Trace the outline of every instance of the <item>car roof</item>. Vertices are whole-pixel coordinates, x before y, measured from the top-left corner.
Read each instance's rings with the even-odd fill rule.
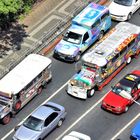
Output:
[[[107,11],[108,11],[108,8],[102,5],[101,5],[91,2],[88,6],[81,11],[72,21],[73,25],[74,24],[80,25],[84,27],[91,28],[92,26],[99,17],[100,16]]]
[[[32,116],[39,119],[44,120],[51,114],[56,111],[53,110],[53,109],[47,106],[41,105],[43,106],[41,106],[30,115]]]
[[[136,75],[136,74],[131,73],[129,74],[128,74],[123,78],[128,80],[136,83],[140,81],[140,75]]]

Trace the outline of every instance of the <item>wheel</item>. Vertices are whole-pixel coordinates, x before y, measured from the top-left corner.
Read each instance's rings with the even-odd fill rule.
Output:
[[[129,108],[127,107],[129,106],[126,106],[124,112],[127,112]]]
[[[43,89],[43,88],[44,87],[40,86],[37,91],[37,94],[41,94]]]
[[[21,101],[20,100],[16,102],[14,106],[15,107],[13,107],[16,112],[20,110],[21,106]]]
[[[95,92],[95,89],[90,89],[92,90],[88,90],[87,93],[87,97],[89,98],[93,96]]]
[[[132,16],[132,13],[129,13],[127,17],[127,20],[130,20]]]
[[[129,57],[126,62],[128,64],[132,63],[131,62],[131,57]]]
[[[79,61],[81,57],[81,53],[78,53],[75,57],[75,62]]]
[[[59,127],[63,124],[63,120],[61,119],[60,119],[57,125]]]
[[[8,114],[3,118],[2,119],[2,123],[5,125],[9,123],[11,119],[11,118],[10,114]]]
[[[98,40],[102,39],[104,35],[104,31],[100,31],[100,33],[98,37]]]

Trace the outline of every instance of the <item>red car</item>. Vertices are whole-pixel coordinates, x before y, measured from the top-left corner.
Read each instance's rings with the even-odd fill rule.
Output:
[[[113,87],[112,88],[111,92],[110,90],[109,92],[105,97],[102,102],[101,108],[102,107],[104,109],[108,110],[114,113],[121,114],[119,113],[127,112],[129,107],[134,101],[135,100],[137,100],[140,96],[140,70],[136,70],[132,72],[133,73],[128,74],[123,78]],[[131,94],[131,95],[133,99],[123,98],[125,97],[121,96],[121,92],[123,92],[123,91],[128,93]]]

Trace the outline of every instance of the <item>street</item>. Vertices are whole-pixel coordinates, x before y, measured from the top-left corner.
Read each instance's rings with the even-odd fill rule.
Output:
[[[126,66],[108,85],[104,87],[102,91],[97,91],[93,97],[86,100],[82,100],[75,98],[71,96],[66,93],[67,83],[70,78],[75,74],[75,63],[68,63],[62,62],[53,58],[51,53],[47,56],[52,59],[52,81],[48,84],[46,89],[44,89],[42,94],[36,97],[31,101],[11,120],[10,124],[6,125],[0,124],[0,140],[11,140],[14,133],[14,127],[20,123],[36,108],[41,104],[47,101],[52,101],[62,105],[66,108],[67,114],[66,118],[63,124],[60,128],[57,128],[51,133],[46,137],[46,140],[56,140],[60,139],[65,135],[74,130],[88,135],[94,140],[129,140],[130,133],[131,129],[135,123],[140,117],[140,108],[137,104],[133,104],[129,109],[127,113],[124,113],[120,115],[116,115],[108,112],[101,109],[101,102],[106,93],[110,90],[112,86],[120,80],[123,76],[132,71],[140,68],[140,55],[132,60],[131,64]],[[44,22],[43,26],[32,32],[31,35],[35,38],[39,38],[42,33],[46,29],[44,28],[49,28]],[[133,16],[129,22],[140,26],[140,8]],[[112,27],[118,23],[113,21]],[[127,127],[126,125],[132,120],[133,120]]]

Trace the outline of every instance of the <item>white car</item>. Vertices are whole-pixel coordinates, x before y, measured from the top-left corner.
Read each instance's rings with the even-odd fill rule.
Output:
[[[109,10],[111,14],[112,19],[119,21],[124,21],[129,20],[135,11],[139,9],[140,5],[140,0],[113,0],[110,4],[109,6]]]
[[[62,138],[62,140],[90,140],[92,139],[88,136],[84,134],[74,131],[71,132],[67,135]]]

